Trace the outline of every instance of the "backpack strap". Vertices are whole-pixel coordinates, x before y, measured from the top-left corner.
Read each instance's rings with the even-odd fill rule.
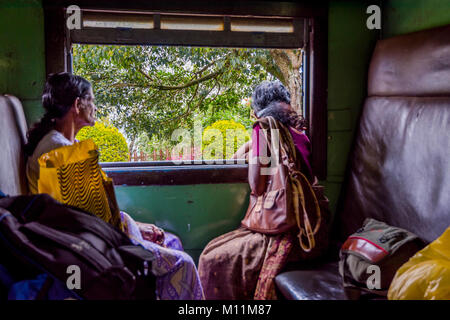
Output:
[[[306,210],[305,198],[303,188],[301,182],[295,176],[291,176],[291,180],[293,188],[294,195],[293,200],[294,209],[299,230],[298,236],[300,245],[302,249],[307,252],[311,251],[315,246],[315,240],[314,236],[318,231],[320,227],[322,218],[320,209],[317,198],[311,185],[308,180],[301,172],[297,171],[295,174],[303,180],[308,187],[308,189],[314,199],[315,209],[317,217],[317,221],[314,230],[311,226],[308,214]],[[303,220],[304,228],[301,226],[300,217],[300,203],[303,215]],[[303,237],[307,237],[308,242],[307,246],[303,241]],[[301,202],[299,203],[299,197]]]
[[[299,231],[298,235],[300,246],[305,252],[310,252],[316,245],[314,236],[318,231],[320,227],[322,218],[318,201],[314,191],[310,183],[306,177],[297,167],[297,151],[291,135],[287,128],[280,124],[282,131],[280,142],[281,157],[288,169],[294,195],[293,200],[293,205]],[[300,180],[302,180],[307,187],[307,191],[311,194],[311,196],[314,201],[314,206],[317,217],[316,225],[312,228],[307,210],[306,211],[305,191]],[[302,226],[300,216],[300,211],[302,211],[303,221],[304,228]],[[305,236],[307,240],[307,245],[303,241]],[[291,152],[286,152],[287,148]]]
[[[298,235],[300,246],[305,252],[311,251],[315,246],[315,237],[321,225],[322,217],[318,201],[314,191],[310,183],[304,174],[300,172],[297,162],[297,149],[288,128],[270,116],[265,118],[266,120],[263,122],[263,126],[271,130],[275,129],[279,130],[280,148],[280,159],[288,169],[293,192],[293,206],[299,231]],[[306,209],[305,192],[303,185],[307,186],[307,190],[314,201],[314,206],[317,217],[316,225],[312,228],[307,210]],[[263,131],[266,137],[267,143],[271,144],[270,136],[264,129]],[[300,218],[300,210],[302,213],[302,219]],[[306,236],[307,243],[303,242]],[[304,228],[302,225],[301,219],[303,221]],[[301,179],[304,183],[302,186]]]

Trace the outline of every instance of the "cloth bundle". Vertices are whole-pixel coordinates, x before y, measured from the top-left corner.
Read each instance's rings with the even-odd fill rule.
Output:
[[[123,227],[121,222],[119,209],[116,199],[112,179],[107,176],[98,163],[99,153],[96,144],[90,139],[67,146],[60,147],[42,155],[38,160],[40,168],[40,174],[38,182],[38,193],[47,193],[60,202],[86,211],[95,215],[123,231]]]

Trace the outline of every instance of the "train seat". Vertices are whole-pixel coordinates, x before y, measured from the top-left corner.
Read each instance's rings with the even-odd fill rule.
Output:
[[[365,101],[352,151],[344,185],[333,226],[334,249],[331,255],[336,259],[339,248],[345,239],[359,228],[368,216],[413,232],[429,243],[437,238],[450,224],[450,44],[449,40],[450,25],[378,41],[371,60],[368,81],[368,95]],[[330,299],[346,299],[338,271],[337,261],[281,273],[276,278],[276,285],[285,298],[301,300]]]
[[[0,190],[6,194],[13,196],[28,193],[28,186],[25,171],[25,158],[23,149],[26,142],[27,125],[24,114],[21,102],[16,97],[9,95],[0,95],[0,185]]]

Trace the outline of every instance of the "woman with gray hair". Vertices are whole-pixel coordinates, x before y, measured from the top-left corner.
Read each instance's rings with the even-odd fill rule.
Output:
[[[66,72],[50,75],[45,85],[42,100],[45,112],[41,120],[34,125],[28,133],[28,142],[24,149],[28,155],[27,166],[27,176],[31,193],[38,193],[38,182],[40,171],[38,160],[43,154],[63,146],[69,146],[78,142],[75,138],[80,129],[86,126],[93,126],[96,121],[96,110],[94,93],[90,82],[83,78]],[[167,300],[192,300],[203,299],[202,289],[194,262],[190,256],[183,249],[180,239],[174,235],[164,231],[153,224],[140,223],[135,221],[125,212],[121,211],[120,216],[124,227],[124,231],[135,245],[141,245],[155,255],[155,260],[152,264],[152,272],[156,278],[156,291],[158,299]]]
[[[206,299],[276,299],[274,280],[275,276],[284,268],[287,262],[298,260],[301,253],[296,230],[291,230],[275,235],[271,235],[253,231],[242,226],[237,229],[212,240],[205,248],[200,257],[198,270]],[[271,117],[288,129],[296,149],[298,162],[297,166],[312,184],[313,176],[309,161],[310,153],[310,143],[308,137],[303,133],[305,124],[303,118],[296,113],[290,105],[290,94],[280,81],[264,81],[255,88],[252,97],[252,106],[255,116],[259,119]],[[252,158],[249,164],[248,179],[252,193],[259,195],[265,192],[268,185],[268,176],[261,173],[261,167],[268,166],[261,163],[262,147],[266,145],[264,135],[260,134],[261,128],[258,122],[253,125],[252,142],[241,148],[234,157],[241,157],[251,149]]]

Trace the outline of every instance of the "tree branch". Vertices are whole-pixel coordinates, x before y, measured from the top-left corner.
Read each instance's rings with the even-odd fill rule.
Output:
[[[139,74],[140,73],[146,78],[152,82],[154,81],[151,77],[140,68],[138,70]]]
[[[187,88],[205,81],[216,78],[218,76],[224,72],[224,70],[223,69],[209,74],[205,76],[186,83],[181,85],[175,86],[169,86],[152,83],[143,84],[129,83],[116,83],[112,84],[112,87],[118,88],[129,87],[148,87],[166,91],[173,90],[179,90]]]
[[[201,74],[210,67],[214,65],[216,62],[217,61],[212,61],[212,62],[205,66],[201,69],[200,70],[195,72],[196,76],[198,74]]]
[[[192,109],[196,109],[197,109],[206,98],[211,92],[214,88],[216,86],[212,86],[212,87],[208,92],[207,94],[200,98],[200,99],[194,108],[191,108],[190,104],[188,102],[188,107],[186,111],[180,115],[179,115],[171,120],[171,122],[173,122],[183,117],[184,117],[190,113]],[[197,92],[198,86],[195,93],[190,100],[191,103]],[[216,83],[218,83],[217,79],[215,79],[216,81]],[[215,99],[217,96],[214,98]]]

